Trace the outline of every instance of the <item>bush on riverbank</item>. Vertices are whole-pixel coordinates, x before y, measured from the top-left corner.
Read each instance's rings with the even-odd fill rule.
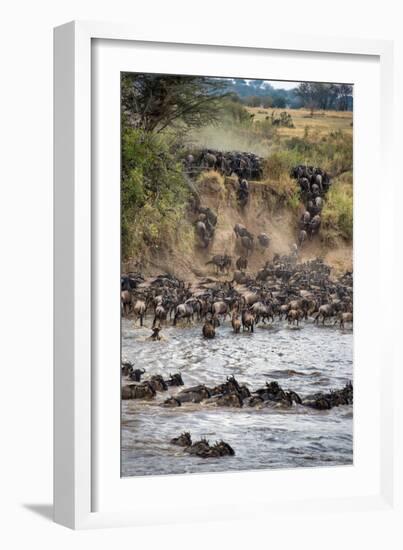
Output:
[[[334,245],[340,237],[347,241],[351,241],[353,237],[353,197],[352,176],[351,171],[334,180],[332,186],[327,195],[325,204],[322,213],[322,218],[321,237],[325,244]]]
[[[176,241],[179,227],[183,218],[189,194],[188,187],[184,178],[181,165],[178,161],[167,136],[146,132],[138,129],[124,128],[122,136],[122,177],[121,192],[122,224],[122,258],[141,256],[150,251],[156,251],[163,246],[170,245]]]

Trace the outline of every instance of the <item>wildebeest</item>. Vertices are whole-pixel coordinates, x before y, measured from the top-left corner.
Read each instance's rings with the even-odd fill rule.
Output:
[[[156,325],[152,327],[152,333],[150,337],[151,340],[154,341],[158,341],[162,339],[161,334],[160,336],[161,327],[158,325]]]
[[[152,385],[147,381],[137,384],[130,384],[122,387],[122,399],[126,400],[129,399],[149,399],[153,398],[156,394],[156,392]]]
[[[202,333],[204,338],[211,339],[215,337],[215,329],[213,325],[211,320],[206,320],[204,324],[202,329]]]
[[[254,332],[255,317],[254,316],[249,310],[243,308],[241,317],[242,321],[242,325],[243,331],[247,330],[249,332]]]
[[[183,303],[178,305],[176,308],[173,322],[173,326],[176,326],[178,320],[181,319],[187,319],[190,324],[192,317],[193,319],[194,311],[194,302],[186,302],[188,303]]]
[[[204,248],[206,248],[210,242],[210,240],[207,229],[206,224],[202,221],[197,221],[195,227],[196,233],[202,244]]]
[[[239,284],[244,284],[249,279],[243,271],[234,271],[233,278],[233,282],[235,282]]]
[[[205,399],[211,397],[211,393],[209,389],[203,384],[197,386],[186,388],[179,392],[176,397],[181,403],[185,403],[189,402],[198,403]]]
[[[232,259],[230,255],[225,254],[223,255],[215,255],[210,261],[206,262],[206,265],[212,264],[216,267],[217,271],[222,272],[226,271],[228,272],[231,267],[232,263]]]
[[[146,372],[145,369],[134,369],[129,375],[130,379],[136,382],[140,382],[141,380],[141,376]]]
[[[319,323],[319,319],[322,318],[322,324],[324,325],[326,319],[331,317],[334,315],[335,311],[333,304],[331,304],[327,303],[320,306],[317,313],[315,314],[314,318],[314,322],[318,324]]]
[[[122,376],[129,376],[133,371],[134,364],[130,362],[126,361],[121,363],[121,372]]]
[[[167,316],[167,312],[163,306],[162,305],[158,305],[155,309],[154,317],[152,326],[155,327],[158,321],[159,324],[160,323],[166,320]]]
[[[213,316],[217,316],[221,315],[225,320],[225,318],[229,311],[229,306],[227,302],[221,301],[217,301],[212,304],[211,309]]]
[[[321,410],[331,409],[333,407],[343,405],[348,405],[353,403],[353,387],[350,381],[342,389],[332,390],[326,393],[322,393],[322,392],[307,396],[302,400],[302,404],[309,407]]]
[[[273,309],[270,304],[268,304],[258,301],[253,304],[250,308],[250,310],[253,314],[255,316],[255,320],[256,324],[262,320],[264,324],[266,319],[274,321]]]
[[[321,210],[323,205],[323,201],[321,197],[316,197],[315,200],[315,206],[319,209]]]
[[[319,214],[318,214],[314,216],[309,224],[309,234],[311,238],[316,233],[317,233],[321,224],[321,218]]]
[[[309,211],[307,209],[302,215],[300,221],[300,225],[301,229],[305,229],[308,225],[311,219],[311,215]]]
[[[259,245],[264,249],[268,248],[270,243],[270,239],[266,233],[260,233],[257,237]]]
[[[209,443],[205,438],[201,440],[194,443],[189,447],[186,448],[185,451],[192,455],[194,455],[202,457],[206,457],[208,456],[210,451],[210,447]]]
[[[340,312],[334,324],[336,324],[338,321],[339,323],[340,328],[344,329],[344,327],[345,323],[350,322],[352,323],[353,321],[353,314],[350,312]]]
[[[233,330],[235,333],[239,333],[240,331],[241,326],[241,322],[239,318],[239,314],[238,313],[234,311],[232,314],[232,317],[231,322]]]
[[[301,229],[298,236],[298,244],[300,248],[302,248],[307,238],[307,232],[303,229]]]
[[[252,292],[245,292],[242,296],[242,304],[245,306],[250,306],[260,300],[260,297],[258,293]]]
[[[166,391],[168,388],[167,383],[166,383],[161,375],[154,375],[150,378],[149,383],[156,392]]]
[[[241,244],[244,249],[246,249],[247,256],[248,254],[253,252],[254,246],[254,241],[253,237],[245,236],[243,237],[241,237]]]
[[[171,444],[183,447],[187,447],[192,445],[191,434],[188,432],[184,432],[179,436],[171,439],[170,442]]]
[[[240,256],[236,261],[236,267],[237,269],[242,271],[246,270],[248,265],[248,261],[246,257],[244,256]]]
[[[146,303],[143,299],[137,299],[134,304],[133,309],[133,311],[135,318],[134,322],[136,322],[139,317],[140,320],[140,325],[143,326],[143,321],[146,311],[147,308]]]
[[[242,397],[239,392],[233,390],[232,392],[221,394],[211,397],[208,401],[209,404],[213,404],[219,406],[239,408],[243,408],[243,401]]]
[[[182,377],[180,373],[176,373],[172,374],[169,374],[169,378],[166,381],[167,386],[180,386],[184,385],[184,383]]]
[[[295,324],[295,321],[299,326],[299,320],[303,318],[304,314],[301,309],[290,309],[287,314],[287,319],[289,324]]]
[[[168,398],[161,404],[162,407],[169,408],[177,407],[181,406],[181,404],[180,400],[172,396]]]
[[[249,232],[246,227],[241,224],[237,223],[234,227],[234,231],[237,238],[248,237],[252,239],[253,239],[253,237],[252,233]]]
[[[132,296],[130,290],[122,290],[121,293],[121,300],[122,312],[125,316],[126,315],[130,314],[132,307]]]

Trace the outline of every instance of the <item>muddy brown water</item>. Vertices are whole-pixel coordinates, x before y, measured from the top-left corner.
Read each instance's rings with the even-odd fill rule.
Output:
[[[239,470],[331,466],[353,464],[353,405],[335,407],[329,411],[316,411],[299,405],[287,410],[270,407],[259,409],[245,407],[238,409],[191,404],[172,409],[166,409],[159,406],[169,395],[175,395],[181,388],[171,388],[166,392],[157,393],[157,398],[151,401],[136,400],[122,401],[122,424],[121,475],[128,476],[217,472]],[[224,382],[227,376],[234,375],[240,383],[246,383],[251,390],[262,387],[266,381],[276,380],[283,388],[294,390],[302,396],[319,391],[340,388],[353,378],[353,330],[341,330],[332,326],[318,327],[309,320],[302,324],[300,329],[289,328],[286,323],[276,321],[272,326],[258,326],[253,333],[233,334],[230,323],[226,322],[217,329],[215,340],[204,340],[201,336],[201,324],[177,328],[169,326],[163,328],[164,341],[156,342],[146,340],[151,332],[149,327],[135,327],[132,320],[122,319],[122,357],[147,370],[144,379],[153,374],[161,374],[165,377],[174,372],[181,372],[185,387],[203,383],[211,387]],[[180,448],[169,444],[170,439],[188,430],[194,442],[204,436],[212,443],[221,438],[235,449],[236,456],[204,459],[188,455]]]

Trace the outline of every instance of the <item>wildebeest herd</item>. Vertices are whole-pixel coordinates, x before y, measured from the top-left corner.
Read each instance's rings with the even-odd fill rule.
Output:
[[[201,323],[200,337],[207,342],[220,336],[220,327],[229,322],[234,336],[247,331],[252,339],[259,324],[286,322],[288,327],[297,329],[305,323],[338,325],[342,331],[353,323],[353,272],[346,272],[341,276],[332,275],[331,268],[320,258],[303,262],[299,261],[299,251],[305,241],[319,231],[324,198],[331,184],[329,175],[320,168],[300,165],[292,170],[291,176],[297,180],[305,209],[299,221],[298,243],[293,245],[289,254],[282,255],[276,254],[253,273],[247,271],[251,254],[257,250],[263,252],[270,247],[271,239],[266,233],[254,234],[239,222],[234,226],[236,258],[226,252],[212,256],[205,264],[213,266],[217,275],[226,276],[226,280],[212,276],[198,277],[194,282],[186,282],[169,273],[147,278],[140,273],[124,273],[121,278],[121,313],[143,327],[148,316],[152,333],[149,339],[156,341],[163,339],[164,327],[169,324],[175,327]],[[273,381],[255,389],[241,383],[233,376],[217,386],[202,384],[186,387],[180,371],[165,377],[159,374],[148,377],[141,365],[122,363],[122,400],[154,400],[159,393],[168,395],[165,400],[159,400],[158,405],[165,408],[175,408],[197,403],[204,407],[255,408],[276,407],[326,410],[353,402],[353,387],[350,382],[342,388],[302,395]],[[211,150],[203,150],[197,156],[189,155],[184,161],[185,168],[191,176],[199,170],[214,169],[225,175],[237,174],[239,191],[247,182],[246,178],[259,179],[262,175],[261,158],[248,153],[223,153]],[[205,438],[193,443],[189,433],[185,432],[169,441],[173,445],[183,447],[184,452],[204,458],[235,455],[233,448],[222,440],[211,446]],[[217,215],[212,209],[198,203],[195,209],[195,229],[202,247],[206,249],[214,237],[218,220]]]
[[[263,159],[254,153],[248,152],[231,151],[227,152],[210,149],[205,149],[189,153],[183,160],[183,165],[186,172],[192,177],[206,170],[215,170],[225,176],[237,175],[240,178],[259,180],[263,177]]]
[[[331,268],[320,259],[311,260],[306,262],[297,262],[297,256],[292,253],[284,256],[276,255],[253,275],[240,270],[235,270],[232,279],[221,281],[206,277],[200,278],[193,284],[182,281],[172,275],[165,274],[146,279],[140,274],[131,273],[121,276],[121,294],[122,314],[133,317],[142,327],[146,314],[152,314],[152,327],[160,327],[170,321],[174,327],[180,321],[190,323],[194,320],[204,323],[206,337],[213,337],[218,326],[229,317],[235,328],[239,319],[243,330],[253,331],[256,323],[285,319],[291,324],[298,324],[302,320],[311,320],[315,323],[330,321],[342,327],[353,320],[353,272],[347,272],[341,277],[331,277]],[[230,270],[232,263],[231,257],[225,254],[215,256],[211,262],[215,264],[219,270]],[[236,266],[247,268],[247,258],[242,256],[237,259]]]
[[[195,226],[196,234],[198,238],[199,242],[203,248],[207,248],[211,242],[214,236],[216,226],[218,221],[217,216],[210,208],[201,206],[197,206],[196,209],[197,219],[196,217]]]
[[[322,169],[318,167],[303,165],[298,165],[292,169],[291,176],[298,181],[300,189],[300,195],[306,209],[300,217],[299,225],[298,244],[301,249],[307,238],[312,238],[312,236],[318,233],[321,225],[321,212],[323,208],[325,196],[329,189],[331,184],[330,176]]]
[[[353,387],[350,382],[343,388],[326,392],[317,392],[302,397],[294,391],[289,389],[283,389],[276,381],[266,382],[265,386],[255,390],[251,389],[245,384],[240,384],[234,376],[229,376],[225,382],[216,386],[208,386],[204,384],[187,387],[178,391],[177,388],[184,385],[181,373],[176,373],[165,380],[162,375],[153,375],[147,380],[142,381],[135,374],[139,370],[129,363],[122,363],[122,376],[128,381],[122,388],[122,400],[136,399],[153,400],[159,392],[166,392],[174,387],[175,391],[159,405],[165,408],[176,408],[190,403],[211,406],[235,408],[250,407],[256,408],[269,407],[276,407],[289,408],[296,405],[321,410],[327,410],[340,405],[353,404]],[[132,379],[137,382],[131,383]]]
[[[318,392],[302,396],[290,389],[284,389],[276,381],[268,382],[263,386],[254,390],[241,383],[233,376],[228,376],[225,382],[215,386],[208,386],[204,384],[182,388],[184,382],[181,373],[170,374],[167,380],[161,375],[154,375],[143,381],[140,379],[145,373],[144,369],[137,369],[132,363],[124,362],[122,366],[122,378],[124,382],[122,389],[122,400],[154,400],[158,394],[170,394],[165,400],[159,402],[158,406],[165,408],[175,408],[185,406],[189,404],[198,404],[202,407],[251,408],[257,409],[268,408],[295,408],[302,411],[307,407],[318,410],[328,410],[341,405],[349,405],[353,403],[353,387],[351,381],[341,388],[324,392]],[[170,443],[184,448],[184,452],[204,458],[232,456],[236,453],[229,444],[221,441],[211,445],[205,439],[192,443],[190,433],[184,432],[180,436],[172,438]]]
[[[204,277],[191,284],[185,282],[170,274],[147,278],[138,273],[124,274],[121,279],[122,297],[122,314],[143,326],[147,315],[153,332],[149,340],[159,340],[160,330],[169,323],[173,326],[181,325],[185,327],[195,322],[201,325],[200,337],[207,342],[218,335],[223,324],[229,322],[235,337],[240,337],[241,332],[247,331],[252,339],[259,323],[277,323],[286,320],[287,326],[296,327],[301,322],[317,324],[338,324],[342,329],[353,320],[353,274],[349,271],[338,277],[331,277],[331,268],[320,259],[298,263],[295,254],[276,256],[253,275],[235,271],[232,278],[225,281]],[[219,385],[200,384],[187,386],[185,373],[177,372],[168,375],[154,374],[149,377],[141,364],[122,363],[122,400],[155,401],[156,406],[165,409],[192,406],[249,410],[271,408],[292,409],[297,413],[312,409],[323,411],[342,405],[350,405],[353,401],[353,385],[349,382],[344,387],[301,395],[291,388],[282,388],[277,381],[266,382],[262,387],[253,388],[231,376]],[[236,451],[227,443],[221,440],[212,445],[204,439],[192,443],[190,434],[185,433],[170,440],[170,444],[182,446],[184,453],[202,458],[217,458],[234,455]],[[246,256],[237,259],[237,267],[247,269]],[[237,273],[242,273],[244,277],[240,284],[235,281]],[[223,254],[221,261],[229,260]]]
[[[330,176],[322,168],[304,165],[298,165],[291,170],[291,177],[297,180],[300,190],[300,197],[304,205],[304,210],[299,219],[297,241],[294,245],[295,250],[302,248],[307,240],[318,234],[322,221],[321,214],[324,204],[325,197],[331,185]],[[238,178],[237,187],[237,197],[239,206],[243,209],[247,204],[249,197],[249,184],[244,170],[239,169],[238,162],[229,164],[236,168],[225,170],[216,166],[217,161],[206,164],[203,160],[210,157],[219,158],[221,167],[222,159],[241,158],[247,154],[214,152],[210,150],[205,150],[200,153],[199,164],[203,169],[214,168],[226,175],[236,174]],[[216,214],[209,208],[197,204],[195,208],[196,213],[195,228],[199,242],[203,248],[207,248],[213,240],[218,219]],[[234,229],[236,236],[240,238],[240,242],[248,255],[253,250],[255,243],[255,236],[251,233],[242,224],[236,224]],[[251,178],[260,179],[262,170],[260,157],[251,154],[252,158],[251,162],[253,166],[259,166],[259,169],[247,171]],[[268,248],[270,241],[269,237],[263,233],[257,236],[257,241],[262,248]],[[193,155],[189,155],[190,160],[184,162],[187,169],[195,162]]]

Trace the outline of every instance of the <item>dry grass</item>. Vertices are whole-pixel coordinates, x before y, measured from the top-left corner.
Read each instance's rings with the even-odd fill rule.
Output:
[[[216,171],[213,170],[209,171],[203,171],[198,177],[197,182],[198,188],[201,193],[215,193],[218,197],[222,198],[226,196],[226,191],[224,183],[224,176]]]
[[[280,112],[285,111],[291,115],[295,128],[278,128],[278,134],[282,137],[302,137],[307,132],[314,132],[315,134],[324,135],[334,131],[341,130],[351,135],[353,130],[352,124],[353,118],[353,113],[349,111],[315,111],[313,117],[308,109],[274,109],[270,108],[264,109],[260,107],[255,108],[247,106],[247,110],[254,115],[254,121],[264,121],[266,117],[270,117],[274,111],[278,116]]]

